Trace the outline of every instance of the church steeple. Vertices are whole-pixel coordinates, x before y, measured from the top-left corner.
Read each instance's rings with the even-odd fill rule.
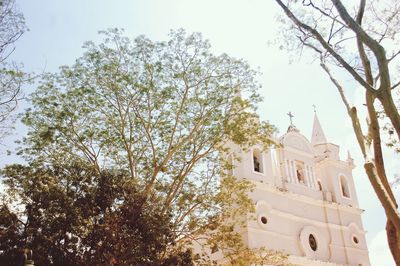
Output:
[[[311,143],[313,146],[319,144],[323,144],[327,143],[327,140],[323,131],[321,125],[319,121],[316,113],[315,113],[313,125],[313,127],[311,139]]]

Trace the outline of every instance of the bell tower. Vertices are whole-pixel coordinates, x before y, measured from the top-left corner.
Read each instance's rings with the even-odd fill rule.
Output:
[[[316,167],[317,175],[321,178],[317,181],[323,192],[325,200],[345,205],[358,207],[358,200],[356,194],[352,173],[352,171],[355,167],[352,159],[348,153],[347,161],[341,161],[339,157],[339,146],[328,142],[323,131],[317,115],[315,113],[311,141],[315,153]]]

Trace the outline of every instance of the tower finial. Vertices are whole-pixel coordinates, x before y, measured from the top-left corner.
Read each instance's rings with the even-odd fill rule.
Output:
[[[290,112],[286,114],[288,115],[290,120],[290,124],[287,130],[287,132],[296,131],[294,132],[299,132],[299,131],[293,123],[292,117],[293,119],[294,115],[289,111]]]
[[[314,110],[315,115],[316,113],[316,105],[314,103],[312,106]]]
[[[286,114],[289,116],[290,121],[290,125],[293,126],[293,122],[292,119],[294,116],[291,112],[290,110],[289,113]]]

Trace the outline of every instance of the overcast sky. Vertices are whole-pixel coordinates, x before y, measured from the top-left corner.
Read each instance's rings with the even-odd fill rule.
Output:
[[[308,55],[288,57],[285,51],[277,49],[280,44],[274,45],[279,27],[275,17],[282,12],[273,0],[113,0],[48,0],[16,0],[20,10],[24,13],[29,31],[17,42],[17,48],[12,57],[16,61],[23,62],[26,71],[34,71],[38,73],[45,71],[55,72],[62,65],[71,65],[82,53],[82,44],[87,40],[100,41],[97,31],[113,27],[124,28],[127,36],[133,38],[142,34],[154,40],[165,40],[170,29],[184,28],[189,32],[201,32],[205,38],[209,39],[215,53],[225,52],[232,56],[246,59],[253,68],[258,68],[261,72],[260,81],[263,86],[260,92],[264,100],[259,106],[258,112],[263,120],[268,120],[279,128],[281,135],[285,132],[290,120],[286,114],[290,111],[294,114],[294,123],[306,137],[310,138],[314,113],[312,105],[316,105],[319,119],[329,141],[340,145],[342,159],[346,159],[348,149],[354,158],[357,166],[353,173],[361,209],[366,209],[363,217],[372,265],[381,266],[394,265],[388,250],[384,231],[385,223],[385,215],[363,171],[361,156],[354,137],[350,122],[337,92],[323,72],[319,68],[317,61]],[[361,106],[364,97],[358,93],[362,90],[349,80],[347,89],[351,99]],[[395,155],[388,150],[391,159],[387,163],[389,176],[394,176]],[[2,160],[1,164],[14,162],[15,158],[9,157]],[[23,135],[23,130],[19,127],[19,135]],[[397,196],[400,190],[395,189]]]

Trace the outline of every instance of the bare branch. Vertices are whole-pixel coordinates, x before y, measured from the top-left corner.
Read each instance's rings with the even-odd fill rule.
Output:
[[[400,81],[398,82],[391,87],[392,90],[399,86],[400,85]]]
[[[396,52],[388,58],[388,63],[389,63],[394,59],[400,54],[400,50],[399,50]]]
[[[372,50],[376,57],[379,69],[381,82],[380,87],[381,90],[386,89],[386,90],[390,88],[390,82],[389,71],[387,63],[387,59],[385,53],[385,49],[375,40],[370,37],[363,29],[349,14],[344,6],[340,0],[332,0],[332,2],[335,6],[341,17],[360,39],[360,40]],[[366,83],[362,86],[364,87],[374,93],[374,89],[369,89],[371,88],[370,84]],[[362,0],[361,3],[364,1]]]
[[[293,14],[285,4],[283,4],[281,0],[276,0],[276,1],[281,7],[289,18],[299,27],[311,33],[330,54],[349,72],[354,78],[357,81],[364,87],[372,92],[375,92],[375,89],[368,84],[338,53],[337,54],[329,43],[327,43],[317,30],[302,22]]]
[[[326,12],[319,7],[315,5],[313,1],[309,0],[307,5],[305,2],[305,0],[303,0],[303,5],[306,6],[310,6],[312,7],[319,12],[324,16],[330,18],[334,23],[336,22],[343,26],[343,27],[347,27],[347,25],[342,22],[343,21],[338,20],[336,16],[333,16],[329,14],[330,13],[332,13],[332,8],[330,8],[330,12],[328,13]]]

